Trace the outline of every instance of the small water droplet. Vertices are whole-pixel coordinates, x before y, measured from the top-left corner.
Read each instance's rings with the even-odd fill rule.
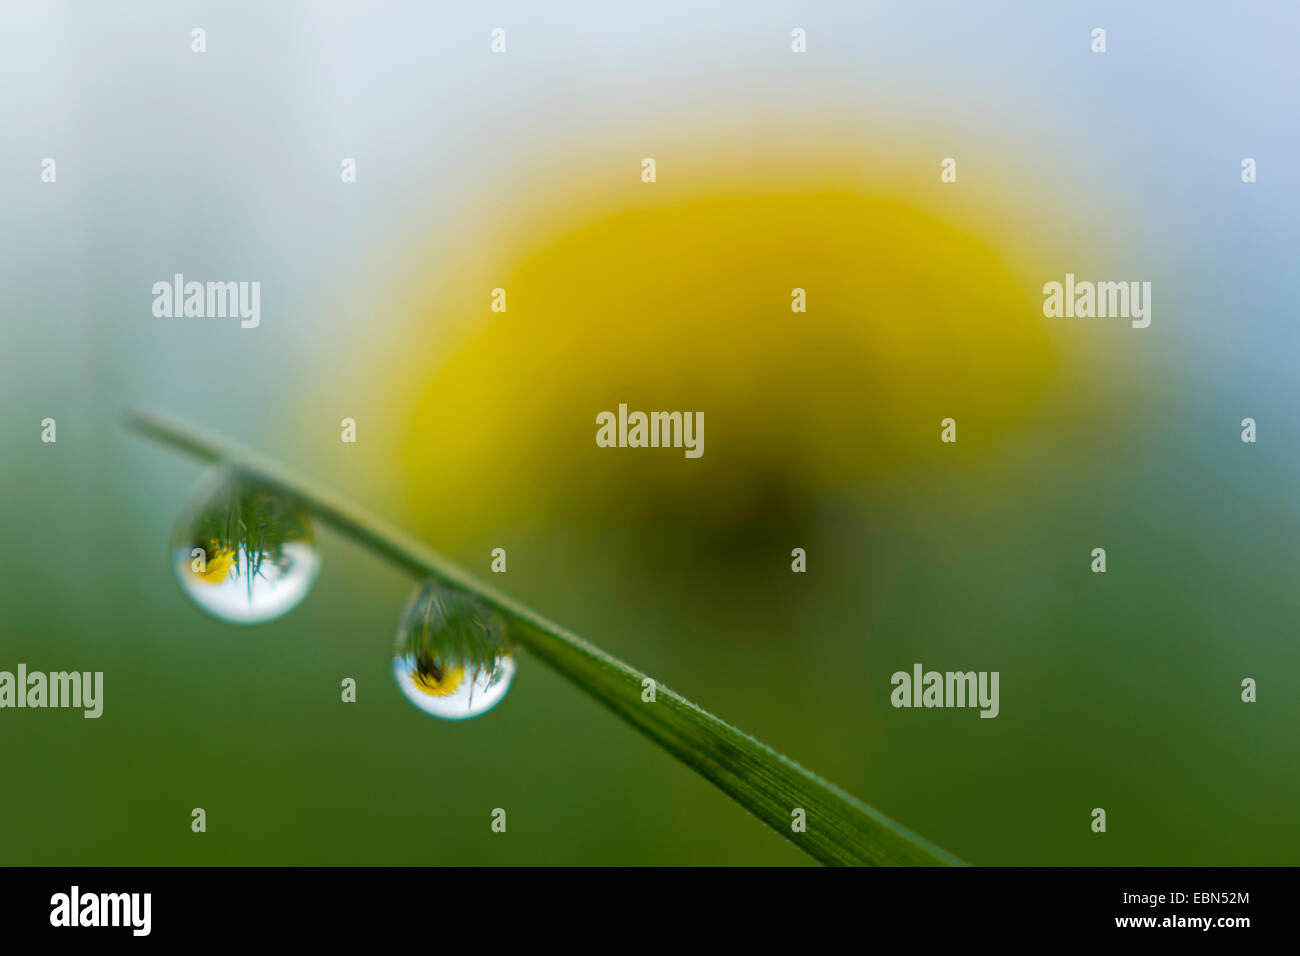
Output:
[[[242,624],[262,623],[279,617],[298,605],[312,587],[320,568],[310,513],[292,499],[275,490],[251,480],[229,466],[218,466],[200,480],[173,532],[171,547],[173,566],[182,591],[201,609],[221,621]]]
[[[394,655],[394,677],[405,696],[421,710],[439,718],[455,720],[477,716],[492,708],[506,695],[516,667],[509,649],[504,621],[472,595],[430,581],[421,586],[409,602],[398,627]]]

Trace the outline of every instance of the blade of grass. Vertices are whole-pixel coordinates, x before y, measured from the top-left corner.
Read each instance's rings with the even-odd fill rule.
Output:
[[[294,498],[314,512],[321,521],[421,579],[430,578],[472,593],[505,616],[512,638],[722,790],[727,795],[814,858],[826,864],[889,865],[963,865],[960,860],[656,681],[656,702],[642,702],[643,683],[647,676],[477,579],[424,544],[275,461],[165,413],[140,410],[131,413],[127,423],[138,433],[206,461],[227,463]],[[806,810],[806,832],[791,831],[793,809]]]

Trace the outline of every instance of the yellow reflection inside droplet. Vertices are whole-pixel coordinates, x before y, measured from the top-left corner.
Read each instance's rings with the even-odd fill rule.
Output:
[[[464,680],[465,672],[463,667],[445,668],[436,663],[426,666],[417,666],[410,671],[411,680],[416,688],[429,696],[440,697],[450,696],[460,687]]]
[[[191,575],[203,583],[215,585],[222,583],[232,572],[236,566],[237,556],[236,552],[233,548],[222,547],[216,542],[209,542],[208,555],[205,568],[201,570],[196,569],[192,562],[190,566]]]

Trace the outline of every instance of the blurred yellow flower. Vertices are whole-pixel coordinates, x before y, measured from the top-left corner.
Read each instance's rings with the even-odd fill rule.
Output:
[[[660,520],[673,515],[697,529],[734,530],[808,512],[820,497],[865,491],[940,456],[945,463],[986,457],[1039,406],[1062,365],[1042,320],[1039,276],[1018,241],[979,236],[903,199],[814,182],[777,191],[738,183],[731,192],[623,208],[596,205],[584,225],[561,227],[524,223],[520,231],[536,238],[487,248],[453,277],[466,291],[438,298],[438,323],[460,316],[465,337],[431,368],[410,416],[405,452],[417,514],[447,547],[489,528],[537,519]],[[610,449],[597,446],[596,415],[622,402],[635,408],[703,411],[708,422],[709,453],[696,461],[664,449]],[[960,423],[960,444],[940,444],[940,422],[949,416]],[[507,291],[508,312],[489,313],[487,294],[496,285]]]

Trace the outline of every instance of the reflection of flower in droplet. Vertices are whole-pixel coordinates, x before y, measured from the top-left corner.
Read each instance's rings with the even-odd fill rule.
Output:
[[[277,618],[296,606],[310,590],[320,569],[310,511],[299,500],[249,478],[230,466],[221,465],[209,471],[195,488],[174,526],[168,542],[173,554],[173,571],[184,594],[205,612],[220,620],[242,624],[260,623]]]
[[[462,684],[465,674],[464,667],[447,668],[437,661],[418,661],[409,673],[415,688],[428,695],[438,697],[444,697],[453,694]]]
[[[234,569],[236,562],[236,553],[233,548],[221,547],[217,541],[210,541],[207,551],[208,556],[204,570],[196,570],[192,563],[190,569],[193,575],[202,582],[210,584],[219,584],[225,580]]]
[[[494,707],[508,691],[514,671],[504,622],[499,614],[485,606],[476,596],[429,579],[419,586],[404,611],[396,633],[393,658],[393,674],[400,690],[422,712],[442,719],[459,720],[474,717]]]

